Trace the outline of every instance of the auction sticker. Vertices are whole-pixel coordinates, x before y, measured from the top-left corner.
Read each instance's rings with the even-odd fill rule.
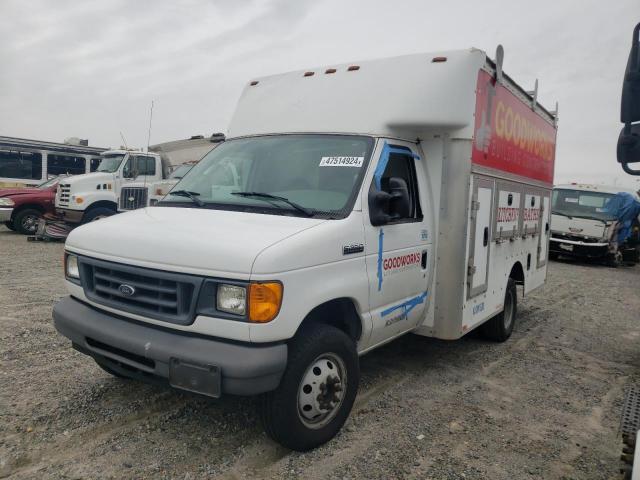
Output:
[[[319,166],[322,167],[362,167],[364,161],[364,157],[344,156],[330,156],[326,157],[322,157]]]

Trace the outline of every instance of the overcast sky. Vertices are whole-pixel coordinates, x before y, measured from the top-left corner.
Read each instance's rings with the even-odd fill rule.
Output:
[[[59,141],[71,136],[86,138],[95,146],[120,146],[120,131],[130,146],[146,146],[150,102],[155,102],[151,144],[225,130],[245,81],[254,77],[315,66],[427,51],[474,47],[493,53],[498,42],[505,46],[504,70],[527,89],[539,78],[539,100],[550,109],[559,101],[560,115],[555,182],[574,181],[609,182],[640,186],[640,182],[624,174],[615,160],[615,145],[620,128],[619,117],[621,80],[627,57],[634,23],[640,20],[639,0],[597,0],[479,1],[327,0],[164,0],[0,0],[0,135]]]

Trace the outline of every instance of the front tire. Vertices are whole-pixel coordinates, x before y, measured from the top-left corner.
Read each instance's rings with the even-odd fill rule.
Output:
[[[82,223],[83,224],[89,223],[95,221],[114,215],[115,213],[113,210],[105,207],[97,207],[91,209],[85,214],[83,218]]]
[[[13,231],[17,230],[16,229],[12,221],[8,221],[4,222],[4,224],[9,230]]]
[[[18,212],[15,216],[13,222],[16,231],[25,235],[34,235],[37,231],[39,219],[41,218],[42,214],[39,210],[31,209],[27,208]]]
[[[289,346],[288,363],[280,384],[276,390],[265,395],[261,407],[261,418],[267,434],[275,441],[288,448],[298,451],[307,451],[323,444],[332,439],[342,427],[351,410],[357,393],[360,375],[358,357],[355,342],[341,330],[328,325],[319,324],[306,326],[299,332]]]
[[[511,335],[515,325],[517,310],[517,292],[515,280],[509,277],[505,294],[505,298],[503,307],[503,311],[486,322],[482,327],[482,332],[486,339],[498,342],[505,342]]]

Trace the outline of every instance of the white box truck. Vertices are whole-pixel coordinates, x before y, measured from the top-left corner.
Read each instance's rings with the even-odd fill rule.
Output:
[[[164,380],[174,387],[211,396],[264,394],[261,413],[267,433],[282,445],[304,451],[330,440],[340,429],[352,408],[360,378],[358,357],[408,332],[454,341],[479,326],[490,340],[503,341],[511,335],[516,318],[518,285],[526,295],[545,282],[549,234],[549,208],[554,166],[556,118],[505,74],[483,51],[471,49],[396,57],[300,71],[253,80],[245,87],[230,125],[228,139],[202,159],[158,206],[134,211],[75,229],[66,241],[65,274],[69,295],[55,306],[52,317],[59,332],[111,374],[132,378]]]

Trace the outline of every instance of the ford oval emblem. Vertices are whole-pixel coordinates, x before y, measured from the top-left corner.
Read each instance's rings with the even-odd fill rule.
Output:
[[[121,284],[118,288],[118,290],[123,296],[130,297],[134,295],[135,293],[135,288],[132,286],[125,284]]]

